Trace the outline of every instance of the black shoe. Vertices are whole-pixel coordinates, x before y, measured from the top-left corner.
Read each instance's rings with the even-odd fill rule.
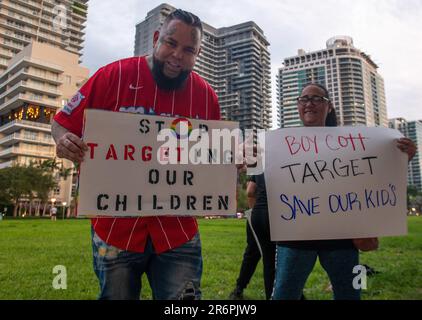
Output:
[[[366,269],[366,273],[368,277],[373,276],[380,273],[381,272],[377,271],[371,267],[365,264],[363,265]]]
[[[243,290],[241,290],[238,288],[237,288],[231,292],[229,296],[229,299],[232,300],[244,300],[243,294]]]

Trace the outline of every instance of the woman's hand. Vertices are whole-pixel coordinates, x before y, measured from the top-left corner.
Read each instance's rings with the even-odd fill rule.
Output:
[[[397,140],[397,147],[403,152],[407,153],[409,161],[411,161],[414,156],[415,156],[416,152],[416,146],[414,142],[410,139],[406,138],[402,138]]]
[[[370,251],[377,250],[379,246],[379,242],[378,238],[362,238],[360,239],[353,239],[353,243],[356,248],[360,250],[365,252]]]

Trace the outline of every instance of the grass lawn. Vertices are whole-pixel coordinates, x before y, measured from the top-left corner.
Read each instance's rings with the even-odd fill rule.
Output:
[[[53,222],[48,220],[22,220],[0,220],[0,299],[96,299],[98,292],[98,284],[92,269],[92,260],[90,240],[90,225],[88,220],[70,220]],[[409,235],[406,237],[382,238],[379,251],[361,254],[361,263],[369,265],[380,273],[368,278],[368,288],[363,293],[363,299],[403,299],[422,300],[422,217],[410,217],[409,222]],[[226,219],[218,220],[207,220],[199,219],[203,246],[204,270],[202,281],[203,299],[226,299],[233,288],[239,271],[245,243],[245,220]],[[305,294],[308,299],[331,299],[331,292],[327,291],[328,279],[318,263],[307,283]],[[262,265],[260,264],[249,286],[245,291],[245,297],[249,299],[264,299],[262,272]],[[57,265],[64,265],[67,270],[67,290],[53,290],[52,283],[54,278],[53,269]],[[145,277],[142,298],[150,299],[151,294]]]

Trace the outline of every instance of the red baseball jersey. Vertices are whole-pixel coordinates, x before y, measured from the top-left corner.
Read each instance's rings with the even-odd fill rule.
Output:
[[[112,110],[118,112],[128,112],[155,115],[194,118],[192,119],[220,120],[220,109],[217,96],[208,83],[195,72],[191,72],[183,88],[172,91],[159,90],[153,78],[145,57],[133,57],[117,61],[99,69],[81,88],[62,110],[54,117],[55,121],[73,133],[81,137],[83,130],[84,108]],[[109,218],[95,218],[91,220],[95,231],[99,237],[107,243],[123,250],[138,252],[143,252],[148,236],[151,237],[156,253],[161,253],[181,245],[189,241],[199,231],[195,217],[170,217]]]

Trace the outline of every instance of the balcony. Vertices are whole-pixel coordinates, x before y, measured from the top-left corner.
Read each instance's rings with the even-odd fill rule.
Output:
[[[32,38],[29,36],[20,34],[13,32],[10,30],[0,30],[0,36],[1,34],[4,38],[6,40],[10,39],[10,41],[20,42],[24,43],[24,47],[25,46],[31,42]]]
[[[9,67],[8,71],[10,71],[18,67],[21,68],[25,68],[31,66],[57,73],[63,73],[64,71],[63,67],[59,65],[58,65],[48,62],[34,58],[25,57],[21,60],[20,60],[13,65]]]
[[[24,91],[30,90],[38,92],[44,94],[58,97],[62,95],[63,94],[59,91],[45,86],[38,85],[27,81],[19,81],[10,88],[7,89],[6,92],[1,95],[0,96],[0,100],[6,97],[11,95],[14,96],[16,95],[16,90],[20,91]]]
[[[54,151],[40,151],[34,150],[18,147],[11,147],[0,151],[0,159],[10,159],[20,155],[23,156],[29,156],[43,158],[54,158],[55,154],[54,155]]]
[[[37,136],[32,136],[26,135],[19,133],[14,133],[12,134],[7,136],[1,139],[0,138],[0,143],[3,147],[7,147],[12,146],[17,143],[19,142],[36,143],[34,144],[45,145],[54,146],[55,144],[53,138],[41,138]]]
[[[76,48],[70,46],[66,46],[68,47],[65,47],[65,50],[77,55],[81,55],[81,52]],[[83,60],[79,60],[79,63],[83,63],[81,61]]]
[[[22,26],[14,22],[8,21],[0,21],[0,24],[8,29],[13,29],[14,31],[23,32],[29,34],[33,36],[36,36],[37,32],[36,28],[31,28],[27,26],[26,25]]]
[[[27,8],[24,6],[13,3],[9,1],[2,1],[4,6],[10,10],[11,9],[14,11],[18,12],[20,14],[24,14],[31,17],[34,16],[38,16],[39,14],[39,10],[40,10],[39,6],[34,7],[36,8],[31,9]],[[20,1],[14,1],[17,2],[22,2]]]
[[[10,85],[14,85],[19,81],[25,80],[27,78],[31,78],[35,80],[40,80],[51,84],[58,85],[59,85],[63,83],[62,79],[57,76],[56,77],[52,76],[48,76],[40,74],[35,73],[34,71],[23,69],[22,69],[17,72],[11,75],[9,72],[9,76],[2,84],[1,82],[0,86],[3,87],[9,84]]]
[[[56,89],[42,85],[38,85],[31,82],[26,81],[22,81],[22,86],[25,88],[42,93],[46,94],[47,95],[58,97],[62,96],[62,92]]]
[[[29,70],[24,73],[24,74],[31,78],[33,78],[38,80],[42,80],[49,83],[57,85],[59,85],[63,83],[63,81],[60,77],[56,76],[49,76],[40,74],[30,70]]]
[[[24,22],[36,28],[38,23],[38,21],[36,20],[27,18],[21,15],[11,11],[4,10],[0,10],[0,15],[10,18],[19,22]]]
[[[46,13],[52,16],[52,18],[56,17],[58,14],[58,10],[54,11],[56,10],[54,9],[57,5],[56,3],[55,6],[52,8],[48,8],[50,7],[43,6],[42,11],[44,13]],[[43,16],[44,18],[44,15]]]
[[[42,123],[25,120],[14,120],[0,127],[0,133],[2,133],[8,135],[20,130],[25,129],[30,129],[35,131],[39,131],[49,133],[51,132],[51,125]]]
[[[14,0],[17,2],[21,4],[23,4],[36,10],[40,10],[40,3],[34,1],[28,0]]]
[[[63,45],[63,42],[61,36],[57,36],[57,37],[46,33],[40,32],[38,32],[38,37],[53,43],[60,46],[61,45]]]
[[[31,104],[46,106],[55,108],[59,108],[61,107],[58,101],[50,99],[42,98],[40,98],[34,95],[23,94],[19,94],[13,98],[6,101],[2,104],[0,106],[0,111],[1,113],[5,113],[17,108],[21,106],[23,102],[27,102]]]
[[[3,39],[2,46],[7,48],[9,49],[13,49],[21,51],[24,47],[24,45],[20,43],[16,43],[12,41],[7,39]]]
[[[2,68],[7,68],[8,64],[8,63],[7,59],[6,61],[0,61],[0,66],[4,67]]]
[[[8,50],[2,49],[0,49],[0,57],[8,58],[9,59],[13,57],[14,55],[13,53]]]
[[[83,31],[84,27],[83,25],[79,24],[78,25],[78,27],[75,27],[75,26],[71,24],[67,24],[67,29],[68,29],[81,35],[82,36],[86,33]],[[78,23],[73,22],[73,24],[77,24]]]

